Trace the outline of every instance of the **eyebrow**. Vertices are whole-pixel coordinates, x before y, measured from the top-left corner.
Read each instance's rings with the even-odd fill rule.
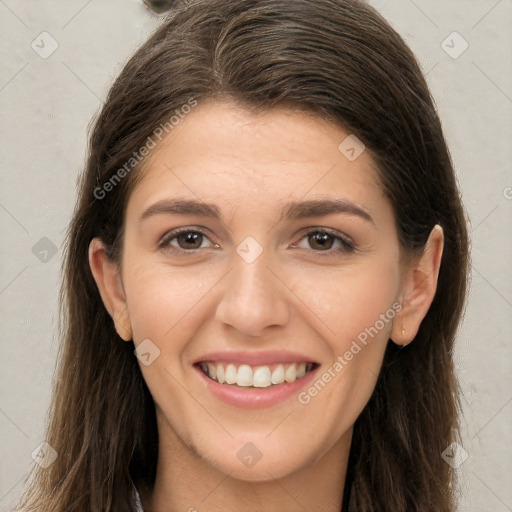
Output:
[[[340,199],[329,199],[302,201],[293,201],[286,204],[281,214],[281,219],[284,218],[296,220],[313,217],[342,213],[357,216],[375,225],[374,220],[368,212],[349,201]]]
[[[329,198],[329,199],[298,201],[293,201],[286,203],[281,212],[280,219],[297,220],[308,218],[342,213],[360,217],[362,219],[375,225],[375,222],[368,212],[347,200]],[[171,199],[160,201],[146,209],[141,216],[140,222],[152,216],[160,214],[171,215],[194,215],[221,220],[221,211],[217,205],[194,200],[184,199]]]

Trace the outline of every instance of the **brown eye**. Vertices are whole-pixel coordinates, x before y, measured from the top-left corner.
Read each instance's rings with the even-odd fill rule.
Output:
[[[346,254],[354,252],[356,248],[350,238],[338,232],[332,232],[326,228],[318,228],[320,229],[312,230],[301,238],[300,243],[294,247],[309,249],[324,256],[339,254]]]
[[[200,233],[191,231],[177,236],[176,239],[180,248],[187,250],[188,249],[197,249],[201,246],[203,239],[203,235]]]
[[[327,233],[313,233],[308,236],[308,238],[310,245],[313,249],[326,250],[330,250],[334,242],[334,237]]]
[[[195,252],[199,252],[204,249],[208,249],[213,248],[217,249],[221,246],[212,242],[206,234],[199,230],[186,228],[184,229],[176,229],[166,234],[159,243],[159,247],[167,251],[184,254]]]

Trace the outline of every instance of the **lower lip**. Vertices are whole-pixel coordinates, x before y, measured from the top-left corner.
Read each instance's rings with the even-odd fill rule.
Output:
[[[200,376],[210,392],[219,399],[231,405],[244,408],[251,409],[270,407],[284,401],[294,395],[298,394],[302,388],[306,387],[311,382],[318,367],[309,372],[301,378],[291,383],[285,383],[278,385],[273,385],[266,388],[240,387],[232,385],[221,384],[205,375],[199,367],[194,367]]]

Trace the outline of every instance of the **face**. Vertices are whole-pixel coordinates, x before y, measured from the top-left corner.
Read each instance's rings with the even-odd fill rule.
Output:
[[[126,301],[127,321],[141,358],[140,366],[157,408],[160,443],[180,443],[200,461],[236,478],[256,481],[282,477],[311,466],[322,457],[341,448],[374,389],[400,296],[402,269],[393,209],[377,184],[367,150],[354,160],[348,139],[339,150],[339,146],[351,134],[313,115],[282,110],[253,114],[230,103],[199,104],[151,153],[127,206],[120,275]]]

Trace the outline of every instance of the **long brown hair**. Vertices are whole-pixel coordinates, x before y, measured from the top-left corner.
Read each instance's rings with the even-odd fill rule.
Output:
[[[26,511],[79,512],[134,511],[133,486],[151,490],[155,477],[158,441],[154,404],[133,353],[133,344],[122,342],[102,302],[88,263],[88,246],[93,237],[100,237],[110,249],[113,260],[120,256],[125,209],[142,163],[118,173],[160,125],[171,129],[168,120],[193,101],[227,98],[261,111],[284,105],[316,113],[356,134],[372,154],[383,191],[393,206],[401,246],[408,254],[421,252],[435,223],[444,228],[445,242],[436,295],[413,343],[400,349],[390,340],[374,394],[355,424],[346,484],[344,511],[356,512],[446,512],[454,510],[453,471],[440,455],[457,433],[458,397],[451,352],[465,303],[468,261],[466,218],[438,116],[420,67],[404,41],[375,10],[359,0],[202,0],[185,3],[170,13],[148,41],[132,56],[113,85],[90,135],[87,165],[80,184],[78,201],[68,233],[61,296],[63,341],[46,441],[60,454],[48,469],[36,467],[21,508]]]

